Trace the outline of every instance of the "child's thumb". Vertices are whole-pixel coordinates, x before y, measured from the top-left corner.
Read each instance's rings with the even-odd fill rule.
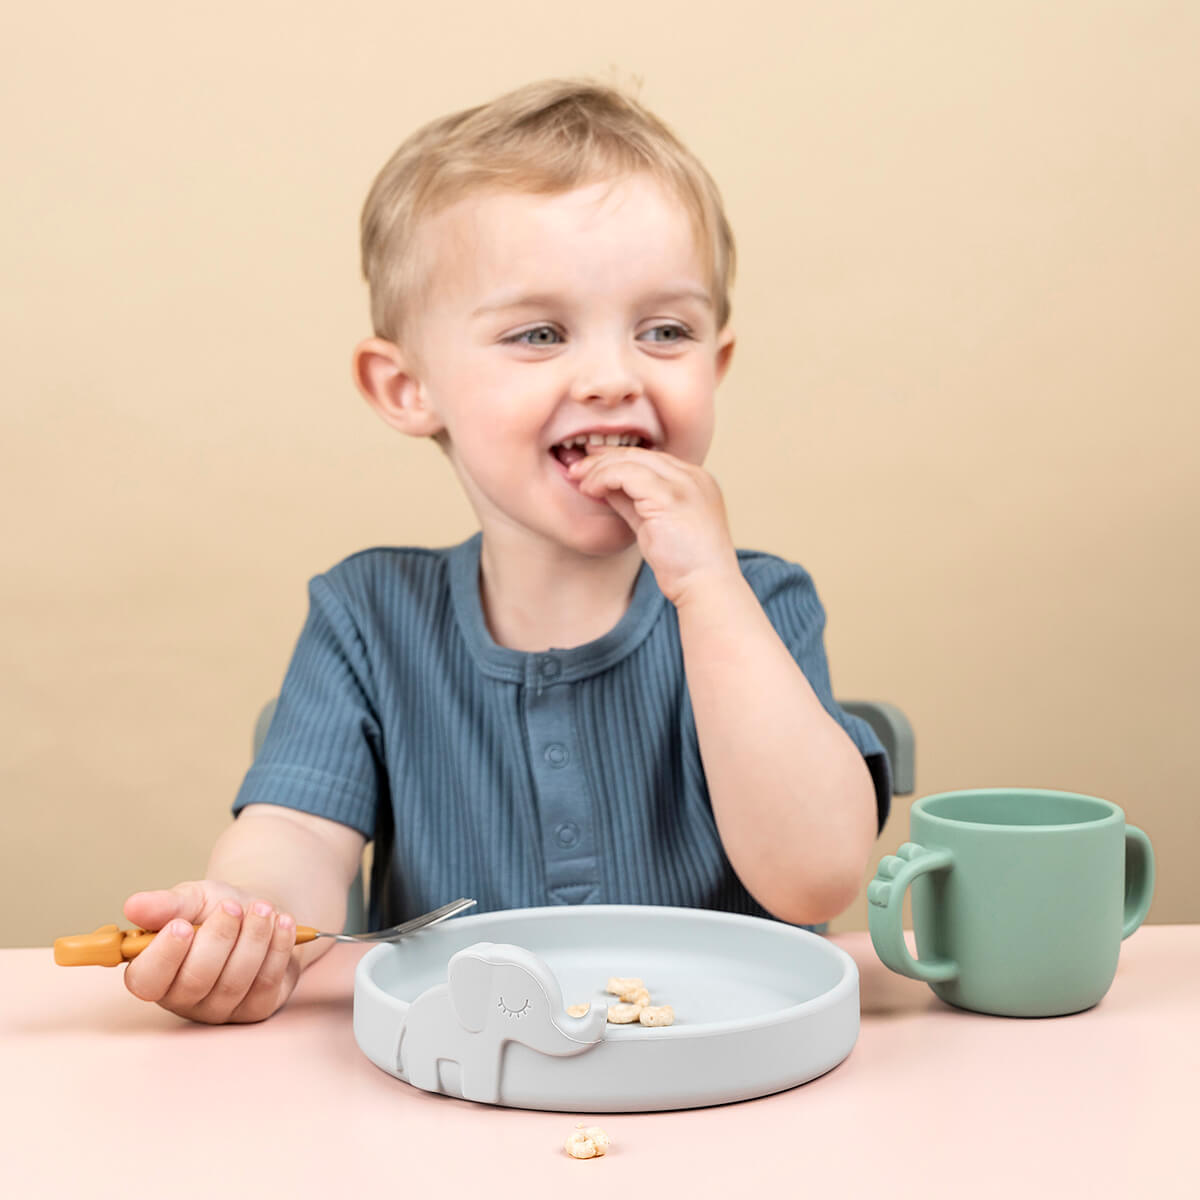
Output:
[[[124,903],[124,913],[126,918],[142,928],[157,931],[177,916],[193,924],[203,919],[209,900],[202,882],[184,882],[168,890],[145,891],[132,894]]]

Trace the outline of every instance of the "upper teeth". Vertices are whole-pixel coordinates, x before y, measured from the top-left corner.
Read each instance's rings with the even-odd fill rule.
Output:
[[[640,436],[634,433],[614,434],[616,433],[604,434],[594,432],[566,439],[560,444],[566,447],[571,447],[589,445],[608,445],[612,446],[640,444],[642,440]]]

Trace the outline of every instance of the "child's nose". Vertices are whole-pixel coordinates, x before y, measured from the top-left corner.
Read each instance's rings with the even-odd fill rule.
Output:
[[[644,391],[642,381],[627,356],[618,351],[595,350],[581,358],[572,388],[572,399],[580,403],[609,407],[626,404],[640,397]]]

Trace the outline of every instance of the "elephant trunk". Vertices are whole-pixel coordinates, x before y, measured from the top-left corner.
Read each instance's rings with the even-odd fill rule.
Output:
[[[607,1020],[607,1005],[603,1002],[597,1003],[593,1001],[587,1014],[577,1018],[556,1010],[552,1017],[552,1023],[539,1030],[523,1031],[520,1040],[532,1048],[549,1055],[562,1056],[577,1054],[596,1044],[603,1036]]]

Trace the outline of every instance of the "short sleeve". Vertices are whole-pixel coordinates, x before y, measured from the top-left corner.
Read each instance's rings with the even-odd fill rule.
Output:
[[[825,613],[811,578],[803,568],[770,555],[739,552],[743,573],[769,618],[826,710],[838,723],[863,755],[875,788],[877,809],[878,830],[882,831],[890,810],[891,796],[891,772],[886,753],[876,734],[864,720],[846,713],[834,699],[824,644]]]
[[[370,664],[363,638],[346,607],[324,576],[310,581],[308,615],[284,679],[273,718],[261,750],[245,778],[233,805],[235,815],[248,805],[258,803],[276,804],[336,820],[373,839],[380,804],[385,802],[387,788],[379,720],[374,706]]]

